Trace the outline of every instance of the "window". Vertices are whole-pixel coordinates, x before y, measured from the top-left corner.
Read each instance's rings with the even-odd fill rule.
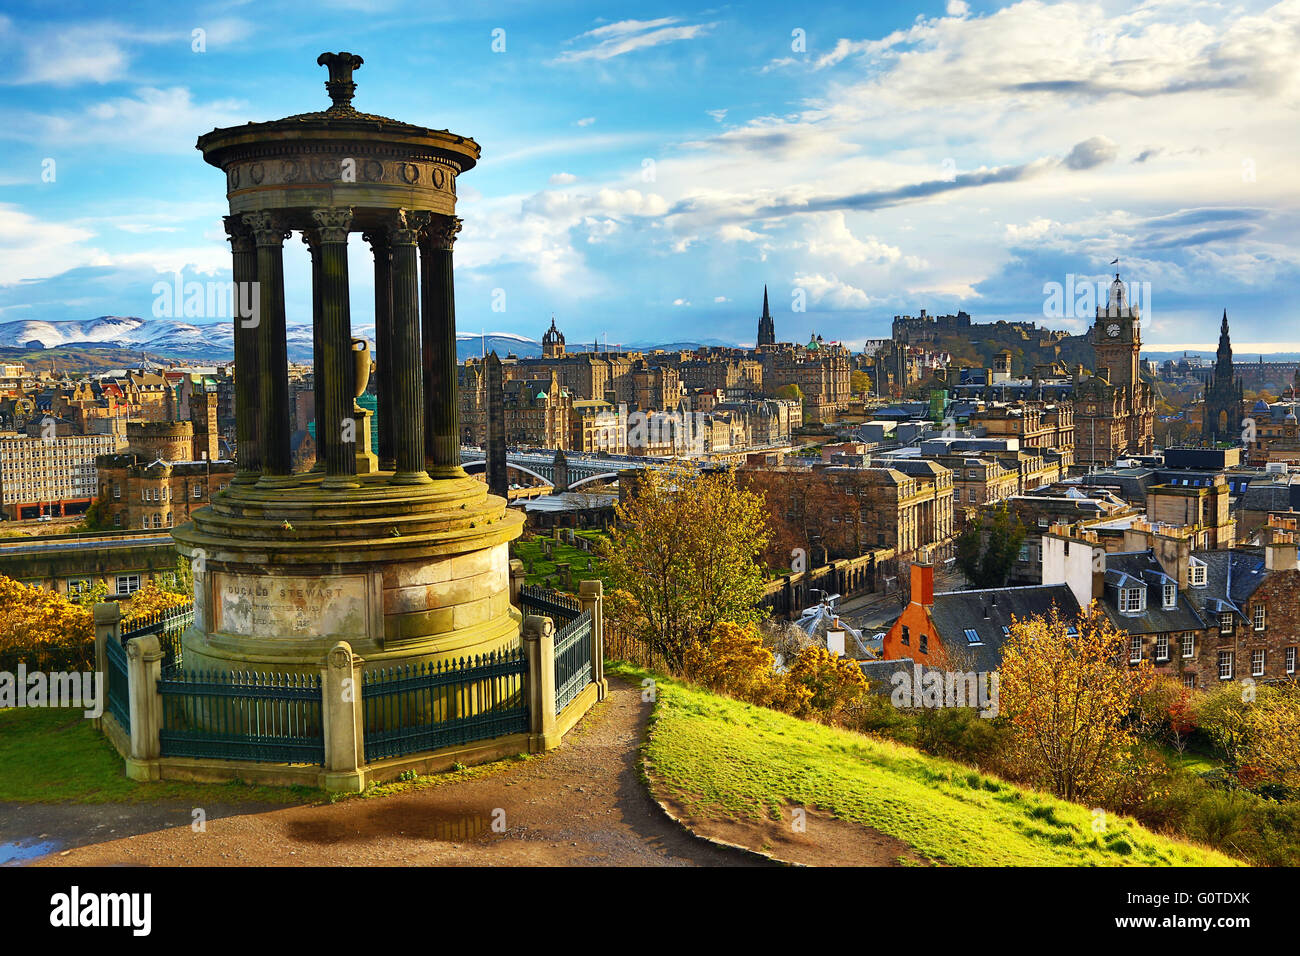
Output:
[[[1297,655],[1297,646],[1292,646],[1285,649],[1285,666],[1287,675],[1296,673]]]
[[[1256,604],[1253,609],[1253,622],[1254,630],[1261,631],[1265,629],[1265,606],[1262,604]]]
[[[1184,659],[1189,659],[1194,657],[1194,643],[1195,637],[1194,632],[1185,632],[1182,637],[1182,655]]]
[[[1219,617],[1219,626],[1220,634],[1231,634],[1233,631],[1233,618],[1231,612],[1222,612]]]
[[[1163,587],[1163,607],[1170,610],[1176,606],[1177,594],[1176,584],[1171,583],[1165,583]]]
[[[1002,631],[1005,638],[1009,638],[1010,635],[1009,626],[1003,624]]]
[[[982,644],[982,642],[977,631],[969,628],[964,630],[964,634],[967,640],[969,645],[977,645]]]
[[[1145,588],[1125,588],[1120,590],[1120,612],[1125,613],[1139,613],[1145,609]]]
[[[1026,562],[1029,560],[1029,548],[1028,544],[1022,544],[1019,551],[1018,560]]]
[[[1139,663],[1142,659],[1143,648],[1142,643],[1142,637],[1135,635],[1130,639],[1130,663]]]
[[[1261,648],[1252,651],[1251,670],[1252,676],[1257,677],[1263,676],[1265,671],[1265,650]]]
[[[909,645],[910,643],[909,627],[906,625],[902,625],[901,642],[904,645]]]
[[[1207,580],[1207,569],[1205,565],[1193,562],[1190,567],[1191,584],[1195,587],[1205,587]]]
[[[1190,689],[1195,689],[1196,683],[1195,675],[1184,675],[1183,680],[1183,687]]]
[[[87,579],[71,578],[67,580],[67,591],[68,597],[75,599],[90,590],[91,582]]]
[[[919,637],[918,649],[921,654],[928,654],[928,638],[926,634],[922,633]]]
[[[1218,674],[1220,680],[1231,680],[1233,677],[1233,652],[1229,651],[1222,651],[1218,653]]]
[[[113,495],[114,499],[120,499],[121,495],[121,489],[120,485],[115,483],[113,486]]]
[[[1169,661],[1169,639],[1167,634],[1158,634],[1156,640],[1156,648],[1155,659],[1159,662]]]
[[[139,574],[132,574],[128,575],[119,575],[116,579],[116,593],[119,595],[128,595],[133,593],[140,588],[140,578]]]

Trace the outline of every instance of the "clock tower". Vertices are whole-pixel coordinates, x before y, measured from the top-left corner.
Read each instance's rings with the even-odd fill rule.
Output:
[[[1093,343],[1096,355],[1096,368],[1109,370],[1110,383],[1118,387],[1131,387],[1139,383],[1140,327],[1140,313],[1128,303],[1125,286],[1117,272],[1110,288],[1106,305],[1096,307],[1096,321],[1093,332]]]

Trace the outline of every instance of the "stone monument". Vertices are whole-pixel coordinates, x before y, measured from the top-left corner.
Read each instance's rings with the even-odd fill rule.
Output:
[[[360,55],[323,53],[317,61],[329,69],[327,110],[211,131],[196,146],[225,175],[230,214],[225,218],[239,305],[235,317],[237,465],[233,482],[173,535],[195,569],[195,624],[184,637],[185,670],[264,670],[317,673],[329,649],[345,640],[370,667],[459,657],[518,645],[522,618],[509,601],[508,542],[519,535],[524,518],[460,468],[452,249],[461,221],[455,217],[456,178],[477,164],[480,146],[468,137],[359,112],[351,105]],[[291,471],[283,244],[299,231],[311,257],[318,466],[309,473]],[[380,439],[378,461],[369,456],[368,417],[355,403],[371,367],[369,353],[352,338],[347,248],[355,232],[370,246],[374,258],[376,399]]]

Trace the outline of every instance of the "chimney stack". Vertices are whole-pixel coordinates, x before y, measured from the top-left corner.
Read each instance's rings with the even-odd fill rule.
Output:
[[[928,549],[922,549],[917,560],[912,564],[910,573],[911,595],[912,602],[928,608],[933,606],[934,582],[934,567],[930,560]]]

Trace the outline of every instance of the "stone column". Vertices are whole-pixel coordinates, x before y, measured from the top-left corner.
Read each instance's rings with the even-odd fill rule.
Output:
[[[364,732],[362,698],[362,659],[354,655],[348,642],[339,641],[331,649],[322,668],[322,695],[325,765],[323,780],[324,790],[360,792],[365,789],[364,756]]]
[[[453,478],[466,476],[460,462],[459,447],[460,443],[453,265],[452,250],[456,235],[461,230],[461,220],[455,217],[435,216],[424,234],[421,246],[423,270],[423,324],[422,357],[424,367],[426,456],[429,474],[435,478]]]
[[[424,450],[425,428],[421,351],[417,243],[420,231],[429,221],[430,213],[397,209],[387,232],[392,250],[393,320],[392,338],[394,347],[391,363],[394,391],[393,400],[394,484],[417,484],[431,481],[426,471]]]
[[[556,691],[554,679],[554,623],[550,617],[530,615],[524,619],[522,637],[529,664],[530,752],[542,752],[558,745],[560,740],[556,732]]]
[[[374,259],[375,285],[375,373],[375,388],[377,401],[379,470],[394,471],[393,435],[394,425],[392,411],[393,394],[392,371],[392,258],[387,233],[382,230],[363,233],[363,240],[371,245]]]
[[[359,439],[357,421],[352,411],[355,371],[355,363],[351,343],[351,325],[347,254],[347,242],[353,211],[348,207],[331,207],[311,210],[321,247],[320,259],[321,313],[319,324],[324,376],[323,424],[317,423],[318,450],[323,447],[326,475],[321,487],[335,489],[360,487],[356,477],[356,443]]]
[[[321,340],[322,316],[322,297],[319,235],[316,229],[303,229],[301,235],[302,242],[309,248],[311,260],[312,292],[313,393],[313,409],[312,416],[316,429],[317,456],[311,472],[323,472],[323,459],[320,453],[320,423],[324,420],[323,407],[324,396],[323,389],[323,350]]]
[[[130,751],[125,763],[126,777],[135,780],[160,780],[160,732],[162,720],[162,699],[157,687],[163,654],[157,635],[151,634],[131,639],[126,645],[130,722]]]
[[[607,694],[608,685],[604,676],[603,663],[603,583],[599,580],[583,580],[579,586],[579,599],[583,610],[591,613],[592,628],[591,641],[592,679],[598,689],[598,700],[604,700]]]
[[[121,605],[116,602],[97,602],[93,608],[93,621],[95,637],[95,670],[102,682],[104,697],[100,703],[103,708],[107,708],[107,694],[108,666],[106,646],[109,640],[120,641]],[[94,721],[97,729],[102,727],[102,715]]]
[[[287,353],[283,272],[283,242],[290,234],[281,215],[270,211],[244,213],[244,221],[252,230],[256,241],[260,310],[256,342],[259,380],[259,436],[261,456],[261,475],[258,487],[283,487],[296,481],[291,473]]]
[[[232,246],[233,270],[235,393],[236,435],[238,470],[231,480],[235,484],[251,484],[257,481],[261,467],[261,455],[259,439],[260,379],[257,357],[257,338],[261,315],[256,244],[252,232],[239,216],[224,216],[225,228]]]

